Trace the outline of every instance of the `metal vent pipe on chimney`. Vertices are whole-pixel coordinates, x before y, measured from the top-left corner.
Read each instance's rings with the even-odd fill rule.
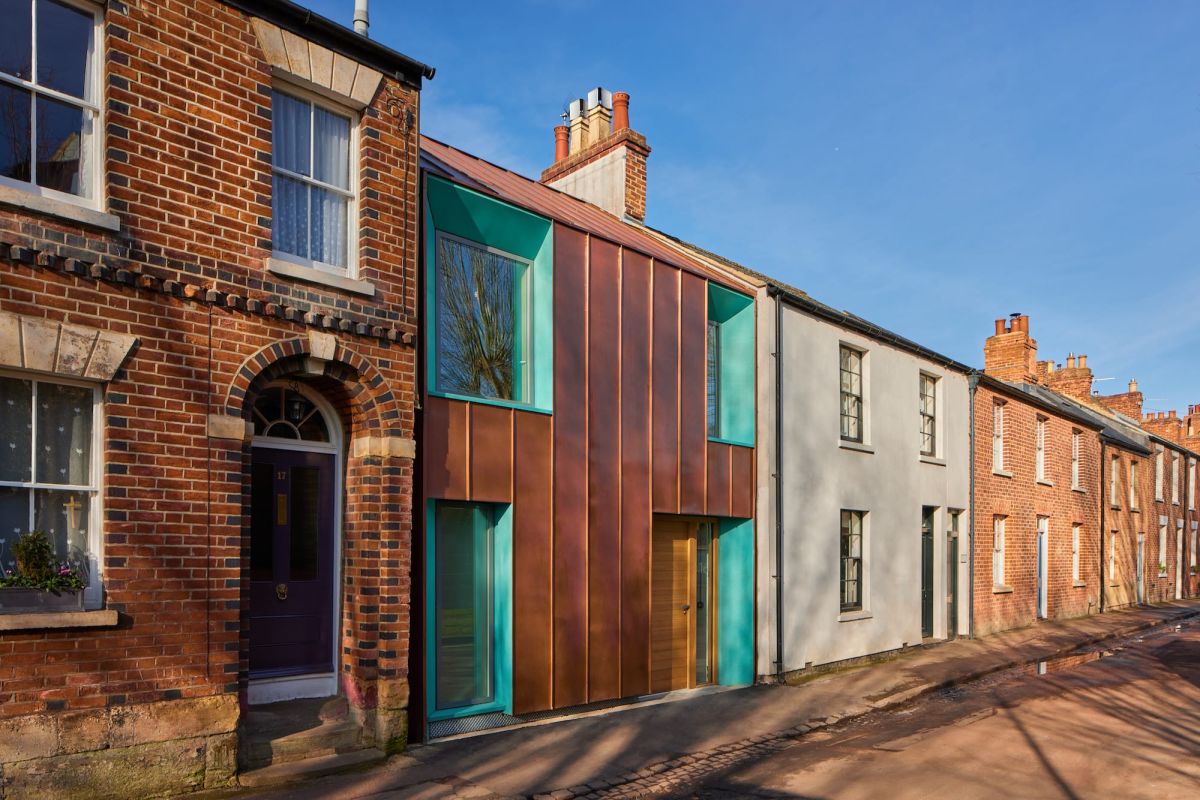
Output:
[[[368,0],[355,0],[354,14],[353,19],[353,27],[355,32],[364,37],[368,37],[369,22],[368,15]]]

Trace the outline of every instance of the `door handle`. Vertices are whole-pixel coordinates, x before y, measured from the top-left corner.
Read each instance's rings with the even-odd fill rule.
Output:
[[[286,583],[278,583],[275,588],[275,593],[278,600],[285,601],[288,596],[288,587]]]
[[[686,604],[686,603],[681,606],[681,610],[685,613],[690,609],[690,604]]]

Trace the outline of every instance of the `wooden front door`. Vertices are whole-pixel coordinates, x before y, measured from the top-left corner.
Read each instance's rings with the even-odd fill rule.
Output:
[[[651,557],[651,657],[650,688],[653,693],[689,688],[714,680],[711,654],[716,641],[712,580],[715,570],[715,540],[712,524],[706,521],[671,518],[655,518]]]

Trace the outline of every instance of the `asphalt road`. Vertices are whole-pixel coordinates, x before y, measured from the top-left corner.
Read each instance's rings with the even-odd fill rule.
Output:
[[[1107,644],[1106,649],[1048,664],[1044,675],[1035,669],[998,674],[964,686],[942,692],[904,708],[878,713],[808,735],[761,760],[740,763],[721,773],[706,775],[672,797],[717,800],[729,798],[868,798],[872,800],[1008,798],[1200,798],[1200,624],[1183,625]]]

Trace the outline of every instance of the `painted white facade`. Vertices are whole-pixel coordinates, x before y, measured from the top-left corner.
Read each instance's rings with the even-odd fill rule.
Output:
[[[626,170],[627,151],[623,145],[615,148],[595,160],[548,183],[551,187],[592,203],[620,218],[625,216]]]
[[[783,668],[785,672],[892,650],[922,642],[922,507],[936,507],[933,542],[933,639],[947,634],[947,534],[953,509],[959,511],[957,632],[966,633],[968,620],[970,531],[969,390],[966,374],[784,303],[782,322],[782,471],[777,475],[775,460],[775,302],[763,288],[758,296],[758,488],[757,507],[758,675],[776,673],[776,584],[780,562],[783,569]],[[842,613],[840,609],[840,521],[842,509],[866,512],[863,530],[863,611]],[[843,343],[863,353],[864,440],[861,445],[841,441],[839,352]],[[921,456],[919,382],[922,372],[937,377],[937,450],[934,458]],[[783,556],[776,552],[776,491],[783,492]]]

